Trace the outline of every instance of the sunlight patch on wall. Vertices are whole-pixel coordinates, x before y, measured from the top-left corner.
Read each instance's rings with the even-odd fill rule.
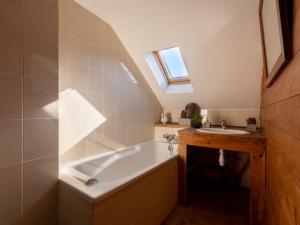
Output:
[[[129,77],[131,81],[135,84],[137,84],[138,83],[136,79],[135,79],[133,75],[127,67],[122,61],[121,63],[120,63],[122,67],[126,73]]]
[[[60,134],[59,146],[59,150],[60,156],[67,152],[78,143],[88,136],[92,132],[99,127],[105,123],[106,119],[100,111],[95,107],[82,95],[76,90],[70,88],[60,92],[60,103],[62,103],[59,108],[60,108],[59,132]],[[68,111],[69,107],[66,102],[63,103],[64,99],[69,97],[72,96],[72,100],[74,105],[76,105],[76,108],[83,108],[86,112],[86,114],[77,115],[73,114],[73,115]],[[44,109],[46,112],[54,102],[45,106]],[[65,104],[67,106],[61,106]]]

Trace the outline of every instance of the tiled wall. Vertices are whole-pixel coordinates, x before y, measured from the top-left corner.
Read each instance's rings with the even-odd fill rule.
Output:
[[[60,98],[59,104],[60,116],[59,123],[60,137],[60,159],[62,163],[126,146],[153,139],[153,123],[159,120],[161,110],[161,106],[144,80],[142,75],[128,54],[110,25],[100,19],[71,0],[60,0],[59,47],[59,64],[60,70],[59,74]]]
[[[22,224],[29,225],[55,225],[57,221],[57,188],[58,166],[58,117],[56,104],[58,95],[58,0],[0,0],[0,7],[0,225]]]

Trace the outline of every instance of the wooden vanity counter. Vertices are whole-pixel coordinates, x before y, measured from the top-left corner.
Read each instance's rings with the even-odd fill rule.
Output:
[[[178,199],[181,204],[186,204],[187,200],[187,185],[186,181],[187,169],[187,149],[189,145],[213,148],[217,148],[226,150],[250,153],[251,181],[251,193],[250,200],[251,204],[250,221],[250,225],[263,225],[265,221],[265,153],[266,139],[258,132],[240,135],[232,134],[220,134],[200,132],[193,128],[187,128],[179,131],[179,146],[178,183]],[[245,130],[245,128],[235,128],[238,130]],[[236,129],[231,127],[227,127],[231,129]]]

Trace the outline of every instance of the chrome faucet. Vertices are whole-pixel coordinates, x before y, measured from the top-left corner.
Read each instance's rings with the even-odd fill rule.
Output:
[[[168,141],[169,147],[168,145],[168,150],[171,152],[173,152],[173,144],[177,144],[178,143],[178,139],[176,135],[172,134],[164,134],[163,137],[164,138]]]
[[[226,120],[220,120],[220,124],[223,130],[224,129],[226,128]]]

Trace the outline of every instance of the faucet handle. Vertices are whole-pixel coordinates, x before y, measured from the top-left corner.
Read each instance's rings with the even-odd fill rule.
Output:
[[[220,120],[220,124],[222,128],[225,128],[226,126],[226,120]]]
[[[179,140],[178,139],[178,137],[176,135],[172,134],[164,134],[163,137],[164,138],[168,141],[170,142],[175,141]]]

